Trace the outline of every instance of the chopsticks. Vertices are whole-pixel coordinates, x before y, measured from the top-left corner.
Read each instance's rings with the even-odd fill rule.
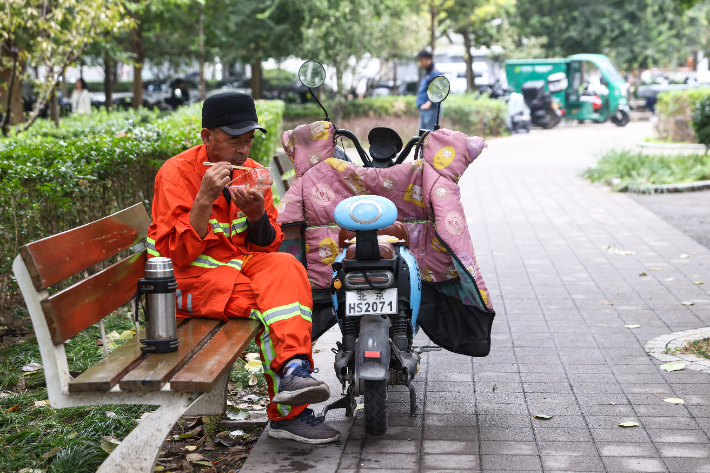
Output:
[[[251,170],[256,168],[250,168],[250,167],[231,165],[232,169],[245,170]],[[211,166],[219,163],[207,162],[203,162],[203,165]]]

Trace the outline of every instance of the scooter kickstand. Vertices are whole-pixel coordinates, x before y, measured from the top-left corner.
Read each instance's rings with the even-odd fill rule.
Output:
[[[416,416],[415,415],[417,411],[417,404],[416,393],[414,385],[410,383],[409,387],[410,401],[410,417]]]

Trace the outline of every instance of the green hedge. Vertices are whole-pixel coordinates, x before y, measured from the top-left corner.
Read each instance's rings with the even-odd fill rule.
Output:
[[[41,120],[27,132],[0,141],[0,223],[0,314],[8,292],[16,291],[16,287],[10,276],[12,261],[23,244],[93,221],[142,201],[149,211],[155,174],[165,160],[201,142],[201,103],[178,110],[162,118],[157,113],[144,110],[106,113],[100,111],[87,116],[74,115],[61,121],[61,128],[57,129],[49,121]],[[251,154],[252,158],[264,164],[269,162],[281,133],[284,104],[279,101],[258,101],[257,106],[260,122],[268,130],[268,134],[257,133]]]
[[[450,126],[469,135],[498,136],[506,134],[505,122],[507,115],[507,106],[505,102],[498,100],[493,100],[486,97],[476,98],[472,95],[464,94],[451,94],[443,104],[443,116]],[[406,96],[388,96],[373,98],[356,99],[348,101],[343,104],[342,119],[376,117],[419,117],[419,112],[415,105],[416,96],[408,95]],[[287,104],[284,115],[284,120],[299,121],[305,123],[322,119],[323,115],[322,111],[318,105],[314,103],[304,104]],[[331,109],[326,101],[326,109]]]
[[[656,107],[659,115],[659,119],[655,126],[659,139],[666,142],[680,142],[697,143],[697,138],[692,126],[692,118],[694,109],[696,104],[710,97],[710,88],[696,88],[698,89],[675,90],[664,92],[658,94]]]

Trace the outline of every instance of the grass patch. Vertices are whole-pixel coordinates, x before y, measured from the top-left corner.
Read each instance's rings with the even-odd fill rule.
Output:
[[[626,150],[613,150],[604,153],[595,165],[584,170],[580,175],[594,182],[604,182],[612,185],[612,190],[616,192],[628,191],[642,193],[654,193],[653,185],[687,183],[710,179],[710,155],[704,154],[671,155],[657,154],[647,154]]]
[[[22,371],[23,366],[30,363],[42,363],[37,341],[33,338],[14,346],[0,350],[0,473],[18,472],[24,468],[44,469],[48,473],[93,473],[108,455],[101,447],[102,438],[110,435],[122,441],[135,427],[142,413],[154,411],[156,406],[136,405],[92,406],[62,409],[54,409],[41,402],[48,400],[43,370],[27,373]],[[103,358],[103,348],[95,345],[100,336],[98,325],[93,325],[64,344],[70,370],[84,371]],[[246,394],[254,394],[263,399],[267,394],[263,371],[252,372],[245,369],[246,362],[240,357],[230,373],[230,400],[236,406]],[[214,460],[225,459],[216,468],[221,472],[240,467],[261,432],[258,428],[243,438],[240,444],[245,448],[236,456],[224,456],[225,451],[203,452],[218,455]],[[125,307],[103,320],[107,331],[121,333],[136,329]],[[224,427],[216,423],[220,419],[215,417],[212,423],[207,423],[202,434],[190,442],[201,447],[207,441],[224,434]],[[174,450],[171,454],[180,462],[188,452],[182,449],[184,440],[164,447]],[[258,348],[252,340],[244,353],[258,353]],[[185,422],[180,421],[176,433],[183,433]],[[254,403],[248,410],[260,407]],[[116,346],[126,342],[115,341]]]
[[[665,144],[678,144],[682,145],[693,144],[698,144],[696,143],[692,143],[688,141],[684,141],[676,142],[670,140],[670,138],[666,139],[664,139],[656,137],[647,137],[642,140],[644,142],[652,143]]]
[[[710,338],[706,338],[704,339],[696,340],[687,342],[679,347],[674,349],[667,349],[666,352],[668,354],[673,354],[677,353],[684,354],[691,354],[703,358],[710,359]]]

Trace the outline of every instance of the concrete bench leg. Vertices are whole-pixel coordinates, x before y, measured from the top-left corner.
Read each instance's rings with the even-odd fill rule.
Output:
[[[174,404],[163,405],[144,420],[133,430],[102,464],[96,473],[152,473],[162,444],[174,425],[193,402],[186,397]]]
[[[190,406],[190,408],[182,415],[187,416],[217,416],[225,413],[227,406],[227,390],[229,374],[228,372],[214,387],[210,392],[204,394]]]

